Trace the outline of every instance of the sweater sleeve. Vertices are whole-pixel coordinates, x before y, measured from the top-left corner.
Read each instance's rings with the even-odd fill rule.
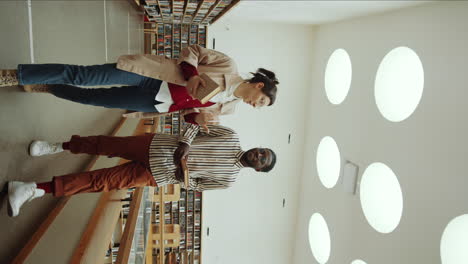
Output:
[[[190,114],[184,115],[184,118],[185,122],[190,123],[196,125],[197,125],[199,124],[195,121],[195,117],[200,113],[198,113],[194,112],[196,113],[192,113]]]
[[[188,125],[183,135],[180,137],[179,142],[185,143],[186,144],[190,146],[193,140],[197,135],[199,133],[200,127],[197,125],[189,124],[191,125]]]
[[[196,75],[200,75],[199,74],[197,70],[196,67],[184,61],[180,63],[180,65],[182,72],[183,75],[186,80],[191,79],[189,78]]]
[[[214,175],[209,172],[198,172],[200,178],[189,178],[189,186],[185,186],[181,182],[181,186],[186,189],[201,192],[207,190],[225,189],[231,187],[234,183],[236,178],[229,175],[217,175],[219,174]],[[225,181],[217,181],[216,178],[229,179]]]
[[[176,63],[180,64],[179,65],[185,62],[193,66],[198,69],[200,65],[208,65],[212,67],[216,67],[219,69],[226,68],[230,70],[230,72],[237,72],[237,68],[235,62],[228,56],[218,51],[213,50],[205,48],[195,44],[196,45],[190,45],[182,49]]]

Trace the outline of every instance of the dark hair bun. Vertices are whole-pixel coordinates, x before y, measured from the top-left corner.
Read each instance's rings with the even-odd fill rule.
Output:
[[[253,75],[257,75],[257,74],[266,76],[269,79],[275,84],[279,84],[279,83],[275,75],[272,71],[267,70],[263,68],[259,68],[255,74]]]

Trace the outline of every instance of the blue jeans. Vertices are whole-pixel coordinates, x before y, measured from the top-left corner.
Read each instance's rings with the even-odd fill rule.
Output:
[[[20,64],[18,67],[18,79],[20,85],[35,84],[49,84],[51,93],[56,96],[61,98],[79,103],[110,108],[115,108],[146,112],[157,112],[154,105],[161,103],[155,100],[155,96],[159,91],[162,81],[117,69],[115,64],[109,64],[88,66],[84,66],[61,64]],[[128,85],[109,88],[81,88],[74,85],[85,86],[114,85]]]

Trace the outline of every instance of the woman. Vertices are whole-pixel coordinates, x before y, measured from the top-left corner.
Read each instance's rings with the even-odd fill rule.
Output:
[[[82,66],[58,64],[26,64],[18,65],[18,70],[2,70],[0,74],[0,86],[23,85],[27,92],[48,92],[58,97],[80,103],[105,107],[125,109],[138,112],[123,115],[129,117],[150,117],[157,113],[172,112],[182,110],[208,108],[206,112],[201,114],[199,110],[191,110],[184,117],[187,122],[204,126],[218,115],[233,113],[236,102],[242,101],[255,107],[269,106],[275,102],[278,82],[273,72],[260,68],[251,79],[245,80],[238,74],[235,62],[228,56],[220,52],[204,48],[198,45],[192,45],[183,49],[178,60],[155,55],[127,55],[121,56],[116,64],[109,64],[89,66]],[[204,104],[192,97],[199,85],[206,86],[205,82],[198,74],[205,73],[219,85],[223,91]],[[77,87],[72,85],[87,86],[112,85],[128,85],[118,87],[90,89]]]

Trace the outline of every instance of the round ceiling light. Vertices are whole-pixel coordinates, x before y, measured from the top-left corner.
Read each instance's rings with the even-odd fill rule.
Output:
[[[356,261],[355,259],[352,263],[351,261],[351,264],[365,264],[367,263],[362,260],[358,259]]]
[[[451,264],[468,263],[468,214],[464,214],[455,218],[449,222],[444,231],[442,235],[440,248],[441,260],[442,264]]]
[[[367,220],[372,227],[379,232],[384,233],[390,233],[397,227],[401,219],[403,208],[403,197],[400,185],[396,176],[390,168],[384,164],[377,162],[367,167],[363,174],[360,185],[360,198],[362,209]]]
[[[376,75],[375,84],[375,98],[377,107],[383,116],[390,121],[394,122],[398,122],[407,118],[414,112],[420,101],[422,96],[424,84],[424,71],[421,61],[416,53],[412,49],[405,47],[398,47],[389,52],[384,58],[380,64]]]
[[[314,213],[311,217],[309,223],[309,231],[308,229],[309,241],[310,247],[315,258],[320,264],[323,264],[327,262],[330,256],[331,246],[331,242],[330,235],[327,223],[323,217],[320,213]]]
[[[347,52],[343,49],[338,49],[333,52],[328,61],[325,72],[325,88],[327,97],[329,101],[333,104],[339,104],[343,102],[347,95],[349,91],[351,83],[352,75],[352,66],[350,58]]]
[[[332,137],[326,136],[320,142],[317,150],[316,161],[317,169],[319,178],[323,185],[327,188],[331,188],[335,186],[339,178],[341,166],[341,158],[339,150],[336,142]]]

